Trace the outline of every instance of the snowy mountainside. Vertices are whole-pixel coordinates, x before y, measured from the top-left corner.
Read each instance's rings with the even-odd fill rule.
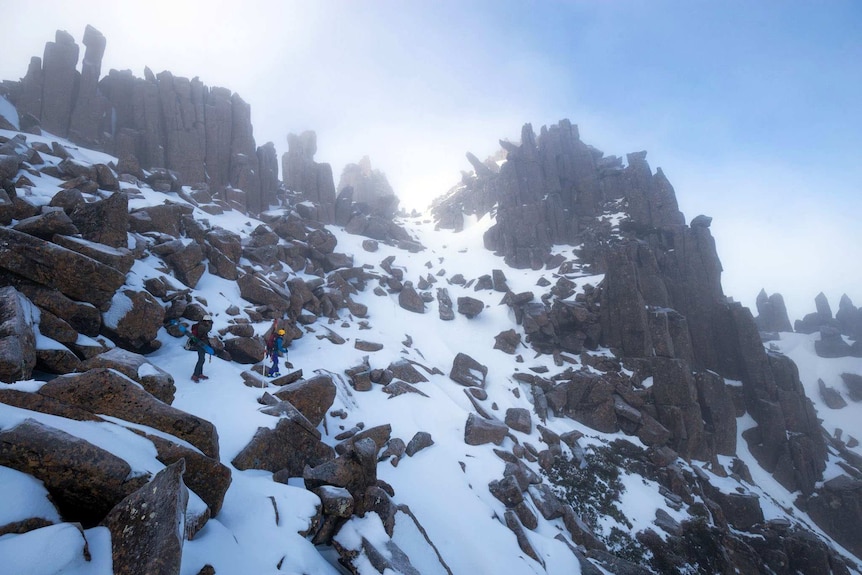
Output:
[[[756,423],[748,413],[737,415],[737,453],[706,461],[681,457],[661,444],[648,445],[629,429],[602,433],[555,408],[560,383],[573,376],[615,381],[622,401],[613,404],[619,417],[638,417],[631,405],[657,385],[607,346],[589,346],[578,352],[539,353],[530,347],[522,309],[511,303],[515,295],[533,292],[536,301],[576,304],[593,298],[606,282],[606,275],[580,271],[597,267],[579,259],[582,249],[555,245],[550,250],[559,267],[533,269],[509,267],[504,258],[485,250],[486,233],[499,222],[491,215],[465,217],[459,232],[438,229],[430,218],[402,218],[397,221],[424,250],[413,251],[354,235],[333,224],[324,227],[363,280],[350,282],[350,299],[367,310],[359,316],[344,306],[328,316],[305,313],[286,358],[309,379],[329,376],[336,391],[316,432],[326,446],[344,445],[364,431],[391,425],[389,440],[373,452],[375,481],[397,510],[380,508],[338,517],[322,511],[321,490],[308,490],[309,472],[274,481],[271,469],[240,469],[235,459],[259,434],[295,417],[289,410],[276,417],[265,412],[271,395],[291,386],[248,375],[254,366],[212,357],[203,368],[209,379],[198,384],[189,380],[195,357],[165,323],[137,376],[161,369],[174,379],[173,408],[212,423],[217,431],[218,460],[231,474],[220,510],[208,518],[202,495],[191,491],[177,524],[179,573],[515,573],[608,573],[715,572],[733,565],[741,572],[768,572],[783,560],[802,573],[827,565],[833,573],[859,573],[852,556],[794,504],[797,497],[761,467],[742,435]],[[34,518],[42,520],[0,535],[0,556],[14,573],[111,573],[117,551],[103,523],[78,529],[50,503],[44,482],[9,467],[0,467],[4,489],[0,526],[21,525]],[[121,289],[144,292],[155,278],[182,292],[214,317],[213,334],[227,341],[239,317],[261,338],[272,322],[244,300],[238,282],[218,276],[208,267],[191,288],[181,283],[155,247],[176,240],[195,244],[188,231],[176,239],[161,234],[128,232],[128,249],[137,255]],[[1,401],[0,434],[31,419],[92,443],[128,462],[130,479],[149,479],[166,470],[149,436],[166,438],[196,452],[201,447],[157,427],[99,413],[95,421],[81,421]],[[158,191],[141,181],[120,178],[117,191],[91,193],[90,202],[127,194],[129,211],[168,204],[182,206],[200,225],[231,231],[248,244],[260,229],[299,209],[292,199],[255,217],[233,209],[203,211],[187,185],[179,193]],[[817,378],[837,387],[839,373],[862,371],[859,359],[824,360],[813,355],[813,336],[784,334],[774,345],[797,363],[804,388],[831,435],[836,427],[858,437],[858,402],[832,412],[818,400]],[[30,182],[17,187],[18,198],[44,215],[64,180],[35,169],[27,160],[11,180],[26,175]],[[286,290],[289,279],[310,283],[332,278],[339,268],[317,275],[311,267],[273,269],[243,257],[237,267],[266,276]],[[25,134],[27,145],[58,142],[80,165],[117,165],[117,159],[47,134]],[[391,387],[373,379],[370,386],[358,385],[357,365],[379,380],[390,366],[406,359],[426,381]],[[565,474],[588,470],[584,483],[600,501],[568,499]],[[3,387],[36,397],[58,374],[39,375]],[[130,311],[125,296],[115,296],[101,318],[116,327]],[[39,309],[29,307],[36,349],[67,347],[41,333]],[[442,320],[438,288],[445,288],[456,309],[458,298],[473,298],[450,320]],[[822,483],[846,472],[832,446]],[[415,285],[425,313],[410,312],[399,300]],[[473,359],[461,375],[476,384],[457,383],[451,376],[460,353]],[[618,205],[604,223],[611,239],[620,238],[621,217]],[[514,354],[495,348],[497,337],[514,329]],[[312,542],[328,520],[333,531],[329,541]],[[92,339],[111,350],[117,345],[102,333]],[[417,434],[426,441],[415,452],[409,447]],[[61,159],[42,153],[45,163],[58,167]],[[495,269],[502,273],[506,287],[494,286]],[[202,521],[190,537],[185,525]],[[618,382],[631,380],[635,389],[621,389]],[[14,139],[16,132],[0,131],[3,139]],[[691,548],[710,541],[701,554]],[[277,245],[297,244],[280,237]],[[546,385],[549,398],[536,391]],[[319,292],[336,289],[327,282]]]

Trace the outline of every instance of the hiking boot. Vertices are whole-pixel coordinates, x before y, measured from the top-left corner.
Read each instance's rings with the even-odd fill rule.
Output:
[[[191,377],[192,381],[196,383],[200,381],[200,377],[196,375],[194,375]]]
[[[199,377],[200,380],[205,380],[209,379],[208,376],[201,374]]]

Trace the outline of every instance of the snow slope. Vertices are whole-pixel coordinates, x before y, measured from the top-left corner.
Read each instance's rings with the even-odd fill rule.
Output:
[[[409,506],[453,574],[502,573],[511,574],[580,573],[580,565],[566,544],[554,538],[565,530],[560,520],[547,521],[534,509],[540,525],[526,534],[544,564],[527,557],[502,519],[506,507],[487,490],[490,481],[501,478],[505,464],[490,445],[470,446],[464,442],[465,422],[474,408],[463,387],[447,377],[455,355],[464,351],[488,368],[484,408],[502,420],[508,407],[532,410],[530,390],[511,376],[535,367],[560,372],[550,355],[538,355],[526,346],[518,350],[524,362],[493,348],[495,335],[517,326],[500,293],[448,282],[458,273],[468,280],[503,269],[513,292],[533,290],[542,276],[554,281],[553,272],[511,269],[483,247],[482,234],[494,222],[490,217],[470,220],[463,232],[437,231],[429,220],[418,217],[400,221],[427,249],[416,254],[382,244],[374,254],[364,251],[361,237],[349,235],[335,225],[328,228],[338,239],[337,251],[355,256],[356,265],[367,264],[371,272],[383,273],[379,265],[389,255],[413,284],[430,275],[448,289],[453,302],[462,295],[477,298],[485,303],[485,311],[471,320],[458,313],[453,321],[440,321],[436,302],[428,303],[424,314],[413,314],[400,308],[396,294],[376,295],[372,285],[353,299],[368,306],[368,318],[363,321],[343,311],[339,322],[316,321],[289,349],[289,360],[308,375],[328,372],[339,387],[335,402],[321,429],[325,441],[334,445],[338,434],[355,426],[392,425],[392,436],[408,441],[419,431],[430,433],[435,445],[392,465],[390,461],[379,462],[377,475],[395,489],[394,502]],[[196,357],[183,349],[183,341],[160,331],[161,348],[147,357],[176,379],[175,407],[214,422],[218,430],[221,462],[232,469],[233,479],[221,510],[192,541],[185,542],[181,574],[195,575],[208,563],[220,574],[271,573],[344,573],[331,548],[316,548],[299,533],[308,530],[318,499],[296,478],[288,485],[276,483],[267,471],[236,471],[229,463],[260,427],[274,427],[278,420],[259,411],[263,389],[246,387],[239,374],[248,367],[215,359],[204,365],[209,380],[197,384],[189,380]],[[105,528],[86,529],[92,561],[82,561],[77,554],[81,534],[62,524],[22,534],[0,536],[0,573],[97,575],[110,573],[110,546]],[[839,411],[828,410],[819,398],[817,378],[837,388],[842,371],[862,372],[862,359],[822,360],[813,353],[813,336],[784,333],[777,347],[796,361],[808,393],[830,433],[839,428],[859,439],[862,404],[854,403]],[[368,392],[356,392],[347,382],[343,371],[361,362],[366,355],[373,368],[383,368],[395,360],[408,359],[442,373],[423,372],[430,381],[415,385],[423,393],[390,397],[376,387]],[[156,472],[163,468],[150,444],[136,435],[106,424],[74,422],[41,415],[47,421],[128,458],[134,470]],[[759,468],[740,437],[738,448],[760,487],[709,474],[715,485],[728,492],[740,490],[759,494],[767,519],[781,517],[817,528],[792,506],[793,496]],[[1,467],[0,525],[32,509],[49,520],[58,520],[39,481]],[[680,521],[686,515],[670,506],[656,485],[636,475],[623,474],[625,492],[620,503],[634,532],[652,527],[659,508]],[[227,306],[241,301],[235,283],[206,273],[193,292],[205,300],[214,319],[214,333],[228,325]],[[574,430],[583,434],[582,445],[601,445],[621,436],[636,444],[637,438],[596,432],[570,419],[550,416],[545,426],[559,435]],[[195,216],[247,237],[259,222],[236,211],[214,216],[196,209]],[[380,528],[371,516],[353,520],[340,536],[348,544],[360,534],[369,539],[380,538]],[[149,277],[163,276],[158,259],[152,256],[136,262],[126,281],[136,287]],[[60,182],[45,175],[34,179],[36,187],[22,192],[33,203],[47,205]],[[418,562],[428,548],[418,530],[402,529],[396,540]],[[82,162],[105,162],[113,159],[50,136],[28,136],[29,141],[60,141]],[[161,194],[143,186],[129,208],[184,200],[175,194]],[[34,414],[0,404],[0,428],[7,428]],[[520,443],[541,446],[542,438],[534,426],[530,433],[510,432]],[[357,339],[383,344],[381,351],[365,352],[353,348]],[[34,380],[11,384],[12,389],[35,390],[41,383]],[[579,290],[603,277],[572,277]],[[324,336],[330,329],[347,341],[338,346]],[[437,572],[429,558],[420,572]],[[510,451],[513,441],[508,437],[500,448]],[[268,328],[268,322],[256,325],[259,335]],[[739,433],[752,423],[742,417]],[[571,247],[557,250],[572,259]],[[345,419],[332,414],[344,411]]]

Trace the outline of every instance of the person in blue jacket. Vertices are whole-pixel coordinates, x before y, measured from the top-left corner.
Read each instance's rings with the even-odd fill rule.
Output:
[[[284,341],[285,329],[279,329],[270,349],[272,364],[267,373],[268,377],[277,377],[281,375],[279,371],[279,358],[282,353],[286,353],[286,349],[284,347]]]

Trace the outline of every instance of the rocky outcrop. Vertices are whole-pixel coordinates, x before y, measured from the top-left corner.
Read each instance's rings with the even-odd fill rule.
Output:
[[[106,45],[106,38],[97,30],[89,25],[85,28],[83,43],[86,48],[81,68],[81,73],[70,121],[69,136],[73,141],[88,145],[96,145],[104,138],[101,130],[104,126],[109,125],[110,117],[110,108],[107,100],[98,89],[98,84],[101,77],[101,65]]]
[[[19,88],[16,104],[22,116],[27,115],[45,130],[78,143],[111,152],[123,160],[138,163],[146,169],[159,168],[170,170],[182,186],[206,182],[221,201],[230,200],[241,209],[257,213],[274,201],[278,187],[275,151],[271,144],[257,148],[253,136],[249,105],[238,96],[223,88],[208,88],[201,80],[177,77],[166,71],[156,75],[146,68],[143,79],[134,77],[130,71],[111,70],[106,77],[101,77],[101,64],[107,41],[94,27],[87,26],[84,33],[85,54],[78,73],[79,47],[68,32],[58,31],[54,42],[47,42],[43,59],[34,58]],[[242,190],[238,195],[229,190]]]
[[[293,134],[288,135],[288,150],[282,157],[282,172],[285,188],[290,191],[296,192],[306,201],[312,202],[316,207],[315,219],[323,223],[334,223],[336,198],[335,186],[331,166],[325,163],[318,163],[313,160],[317,150],[316,134],[312,131],[306,131],[299,135]]]
[[[755,320],[759,330],[765,332],[793,332],[782,295],[778,293],[768,296],[765,290],[761,290],[756,299],[756,304],[758,315]]]

